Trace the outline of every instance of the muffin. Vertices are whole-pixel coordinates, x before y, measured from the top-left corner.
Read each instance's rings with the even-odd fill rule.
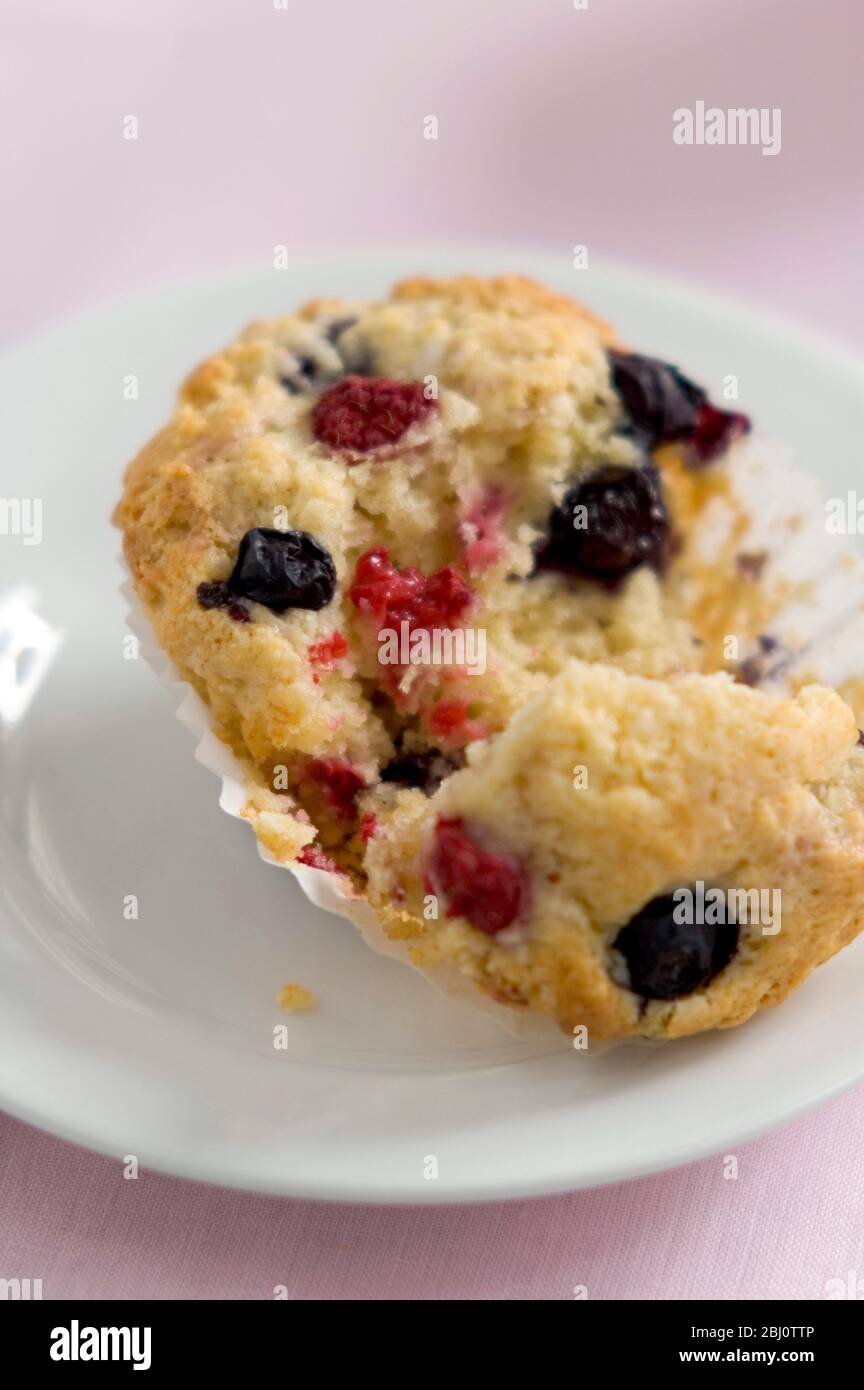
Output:
[[[326,872],[374,905],[385,929],[420,965],[449,964],[513,1010],[535,1010],[594,1037],[671,1036],[734,1024],[784,995],[860,929],[864,834],[864,760],[854,716],[837,694],[817,686],[787,698],[758,689],[778,595],[764,579],[759,557],[740,552],[743,516],[728,464],[751,427],[744,414],[721,408],[676,367],[630,350],[584,308],[527,280],[463,278],[404,282],[379,303],[318,300],[293,315],[255,324],[184,383],[172,420],[130,466],[117,515],[135,588],[162,648],[208,706],[214,730],[242,761],[248,781],[247,817],[271,857]],[[719,504],[732,520],[705,556],[704,535]]]

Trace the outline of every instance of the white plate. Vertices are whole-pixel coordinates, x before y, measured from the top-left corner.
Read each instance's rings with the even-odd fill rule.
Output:
[[[33,701],[0,744],[0,1104],[25,1119],[94,1148],[185,1176],[296,1196],[425,1203],[543,1193],[620,1180],[726,1149],[821,1102],[864,1077],[864,940],[822,969],[784,1006],[737,1030],[662,1047],[624,1046],[596,1055],[514,1042],[488,1021],[439,998],[417,974],[369,952],[343,922],[313,910],[289,876],[261,864],[252,838],[217,809],[215,779],[192,760],[192,744],[164,691],[143,661],[124,659],[118,539],[107,523],[125,462],[167,415],[179,377],[253,317],[283,311],[316,294],[374,295],[402,274],[519,270],[583,297],[637,346],[678,361],[715,390],[730,371],[740,378],[742,405],[840,494],[856,485],[862,436],[862,367],[825,342],[687,287],[617,270],[572,271],[565,257],[502,250],[306,260],[285,271],[255,271],[184,283],[94,311],[18,349],[0,364],[4,498],[41,498],[45,534],[40,546],[0,535],[0,594],[24,580],[36,591],[38,611],[64,639]],[[315,989],[322,1003],[316,1013],[288,1017],[274,1004],[279,985],[294,978]],[[272,1029],[286,1024],[290,1049],[275,1052]],[[124,399],[124,378],[138,377],[138,401]],[[138,920],[123,917],[126,896],[138,897]]]

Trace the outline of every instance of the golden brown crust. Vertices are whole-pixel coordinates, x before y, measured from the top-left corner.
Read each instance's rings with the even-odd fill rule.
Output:
[[[578,301],[553,291],[530,278],[516,275],[487,278],[466,275],[440,281],[429,277],[416,277],[397,283],[392,290],[392,299],[401,301],[437,299],[469,308],[531,316],[538,313],[572,317],[591,327],[609,346],[617,341],[615,330]]]

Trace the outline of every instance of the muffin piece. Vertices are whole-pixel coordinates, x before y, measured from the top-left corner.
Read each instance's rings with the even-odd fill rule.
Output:
[[[405,282],[379,303],[319,300],[294,315],[257,323],[188,378],[170,423],[131,464],[116,515],[137,594],[165,651],[210,707],[214,728],[248,769],[248,818],[272,856],[339,874],[355,894],[371,893],[394,931],[435,955],[460,938],[454,959],[503,998],[524,999],[571,1026],[575,1008],[598,1034],[687,1031],[744,1016],[758,1005],[755,967],[743,977],[740,1006],[650,1003],[620,985],[626,952],[608,975],[608,934],[669,887],[662,856],[636,880],[608,848],[597,861],[597,874],[629,892],[621,903],[565,898],[571,870],[558,841],[572,841],[584,801],[563,799],[529,855],[531,922],[546,944],[506,946],[507,896],[478,928],[463,912],[430,930],[411,885],[393,877],[393,850],[418,868],[437,820],[474,821],[448,800],[509,759],[532,717],[550,721],[548,737],[572,738],[563,693],[591,706],[589,679],[678,700],[682,677],[728,670],[751,679],[747,666],[725,656],[724,637],[734,633],[743,654],[763,631],[774,600],[758,569],[735,565],[740,513],[725,463],[750,425],[745,416],[718,408],[676,367],[625,349],[609,329],[577,304],[526,280],[465,278]],[[734,519],[708,564],[697,542],[719,502]],[[657,789],[671,846],[680,842],[674,818],[684,814],[671,786]],[[853,929],[840,907],[821,929],[825,956]],[[713,1001],[749,958],[746,942],[705,990]],[[558,859],[540,893],[534,859],[554,851]],[[723,680],[708,684],[735,707],[751,698]],[[532,967],[511,980],[507,970],[527,949]],[[730,840],[720,873],[733,874],[738,863]],[[694,859],[689,871],[704,878],[716,871]],[[442,835],[458,857],[458,827]],[[715,794],[705,780],[700,796],[709,809]],[[501,786],[502,809],[519,788]]]
[[[864,754],[853,715],[837,694],[814,685],[791,701],[734,683],[728,675],[686,675],[661,683],[603,665],[574,662],[512,720],[504,734],[471,748],[467,767],[454,773],[430,799],[415,790],[403,790],[369,846],[366,862],[371,898],[393,934],[409,938],[418,964],[454,963],[494,997],[549,1013],[568,1031],[582,1025],[593,1039],[625,1036],[672,1037],[740,1023],[763,1005],[779,1003],[811,970],[849,942],[864,924]]]

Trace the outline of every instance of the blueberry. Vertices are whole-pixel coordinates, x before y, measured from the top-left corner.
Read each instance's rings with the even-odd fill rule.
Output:
[[[770,634],[760,634],[758,638],[758,650],[740,662],[735,678],[738,682],[751,686],[757,686],[768,679],[773,678],[788,665],[793,654],[779,639]]]
[[[202,583],[197,586],[197,599],[200,606],[207,610],[227,607],[233,600],[233,596],[224,580],[211,583]]]
[[[247,608],[238,601],[224,580],[211,583],[203,583],[199,584],[196,592],[199,605],[206,610],[225,609],[233,620],[242,623],[247,623],[251,621],[251,617]]]
[[[618,933],[613,947],[625,958],[629,973],[630,989],[645,998],[668,1000],[686,996],[715,977],[730,961],[737,947],[739,930],[737,922],[713,923],[704,922],[682,923],[674,921],[675,897],[670,894],[651,899]]]
[[[449,774],[464,765],[464,755],[460,750],[446,755],[436,749],[409,755],[398,756],[381,770],[380,780],[422,790],[427,796],[433,794]]]
[[[357,317],[347,317],[332,321],[325,330],[325,336],[328,342],[335,346],[337,339],[357,322]]]
[[[358,322],[357,317],[345,317],[330,322],[326,327],[319,325],[322,335],[322,344],[330,345],[324,349],[324,356],[332,361],[333,350],[341,364],[335,367],[323,365],[319,358],[310,353],[292,353],[295,366],[280,377],[280,384],[292,395],[304,395],[322,390],[332,385],[348,372],[354,375],[376,376],[374,360],[368,345],[362,343],[340,346],[339,338]]]
[[[633,569],[646,564],[661,572],[665,568],[670,548],[670,525],[663,498],[659,475],[652,463],[639,468],[610,465],[598,470],[569,492],[550,515],[548,539],[538,547],[536,562],[538,570],[551,570],[590,579],[615,588]]]
[[[280,377],[280,384],[291,394],[303,394],[310,390],[318,383],[320,376],[320,366],[315,358],[307,354],[294,354],[294,358],[297,365],[293,371]]]
[[[691,437],[695,432],[700,411],[707,401],[707,393],[688,379],[675,366],[650,357],[610,350],[608,354],[613,386],[623,405],[633,432],[650,450],[664,443]]]
[[[302,531],[256,528],[247,532],[241,540],[236,564],[227,584],[233,594],[262,604],[277,614],[291,608],[319,611],[331,601],[336,587],[336,570],[328,551],[313,537]]]

